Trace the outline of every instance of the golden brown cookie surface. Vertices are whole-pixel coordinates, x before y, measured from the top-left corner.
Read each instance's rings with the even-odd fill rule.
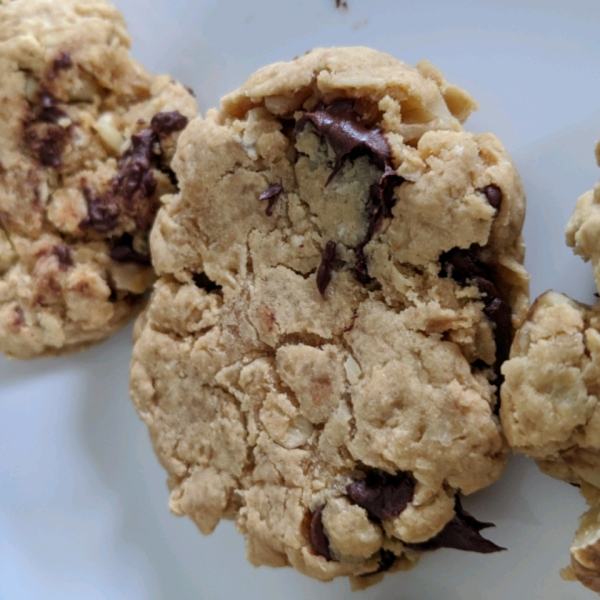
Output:
[[[359,577],[410,566],[421,551],[446,546],[488,552],[498,548],[478,534],[483,525],[462,511],[457,492],[471,493],[495,480],[502,471],[507,452],[495,414],[495,368],[527,306],[527,284],[520,233],[525,200],[514,166],[495,136],[466,134],[460,123],[475,106],[466,93],[445,82],[437,70],[424,62],[416,70],[386,55],[364,48],[316,50],[301,58],[262,69],[202,121],[194,121],[181,136],[173,164],[182,190],[160,210],[151,237],[152,256],[159,278],[150,305],[137,324],[131,387],[134,403],[148,425],[159,458],[169,473],[172,511],[189,515],[205,534],[213,530],[221,518],[232,518],[247,537],[249,559],[255,564],[289,565],[323,581],[349,574],[358,586],[372,580]]]
[[[141,299],[153,280],[147,237],[162,194],[177,190],[169,174],[177,134],[198,111],[194,98],[181,86],[166,76],[152,77],[128,55],[130,43],[122,17],[113,6],[101,0],[86,1],[18,0],[0,6],[0,263],[0,349],[10,356],[26,358],[71,352],[101,340],[120,328],[139,308]]]

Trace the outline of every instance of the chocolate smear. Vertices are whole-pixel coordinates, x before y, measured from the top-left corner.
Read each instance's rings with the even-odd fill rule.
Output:
[[[391,164],[391,150],[380,128],[367,128],[362,122],[361,115],[354,109],[354,102],[350,99],[342,99],[334,101],[324,108],[305,113],[296,126],[296,132],[302,131],[307,122],[311,122],[319,134],[328,142],[335,154],[336,160],[333,170],[326,184],[328,184],[341,168],[345,158],[350,156],[369,155],[372,161],[382,169]]]
[[[366,207],[368,225],[366,236],[355,248],[355,259],[354,274],[358,281],[364,285],[369,284],[372,280],[369,275],[364,249],[385,218],[391,217],[393,207],[395,203],[394,188],[405,181],[398,175],[393,167],[391,149],[380,127],[369,128],[365,126],[351,99],[341,99],[333,102],[327,106],[305,114],[296,124],[296,133],[302,130],[308,122],[312,123],[318,134],[328,142],[334,152],[336,159],[333,169],[326,183],[327,186],[341,168],[345,159],[366,155],[377,166],[383,170],[380,180],[371,186]]]
[[[322,515],[325,505],[323,505],[311,514],[310,523],[310,533],[309,537],[311,546],[316,555],[324,557],[328,561],[332,560],[329,544],[322,521]]]
[[[499,187],[494,184],[491,184],[477,190],[485,195],[488,202],[494,209],[499,210],[500,208],[503,196],[502,191]]]
[[[110,251],[110,255],[113,260],[124,263],[131,262],[146,266],[151,264],[150,256],[137,252],[133,247],[133,236],[128,233],[124,233],[115,244]]]
[[[375,520],[382,521],[398,516],[406,507],[412,499],[414,491],[414,482],[407,473],[402,472],[392,475],[380,469],[372,469],[367,472],[365,478],[354,481],[347,486],[346,491],[350,500],[367,511],[369,517]]]
[[[336,246],[335,242],[331,240],[327,242],[322,259],[317,271],[316,278],[317,287],[324,300],[328,299],[325,294],[326,289],[330,282],[332,277],[332,266],[336,256]]]
[[[197,274],[193,274],[192,278],[196,286],[204,290],[209,293],[214,292],[218,292],[222,290],[222,287],[211,280],[208,277],[205,273],[199,273]]]
[[[189,120],[186,116],[182,115],[178,110],[168,112],[161,112],[154,115],[150,123],[152,130],[158,135],[168,135],[183,130],[187,125]]]
[[[271,216],[273,214],[273,210],[274,206],[280,195],[283,190],[282,186],[278,184],[270,184],[265,191],[261,193],[259,197],[259,201],[268,200],[268,204],[265,212],[267,216]]]
[[[407,543],[403,542],[404,546],[410,549],[424,551],[436,550],[442,548],[450,548],[481,553],[491,553],[500,551],[505,549],[482,537],[479,532],[486,528],[493,527],[494,524],[480,522],[462,509],[460,498],[457,494],[455,501],[455,515],[438,534],[426,542],[418,543]]]
[[[59,71],[63,70],[67,70],[71,68],[73,64],[72,59],[69,53],[65,51],[61,51],[57,57],[53,60],[52,67],[46,74],[48,79],[52,80],[56,78]]]
[[[65,271],[73,265],[72,255],[71,251],[69,247],[65,245],[55,245],[52,249],[52,253],[58,258],[59,264],[60,269]]]
[[[356,278],[361,284],[365,285],[369,284],[372,280],[368,273],[367,262],[364,253],[364,249],[378,229],[385,218],[392,218],[392,210],[395,204],[394,189],[405,181],[391,166],[387,165],[378,183],[373,184],[370,189],[369,198],[367,204],[368,224],[367,233],[365,237],[358,245],[355,249],[355,260],[354,273]]]

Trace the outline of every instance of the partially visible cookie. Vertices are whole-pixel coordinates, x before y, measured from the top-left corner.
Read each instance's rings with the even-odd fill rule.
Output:
[[[579,198],[574,211],[566,227],[566,237],[567,245],[573,248],[575,253],[592,262],[596,284],[600,290],[600,180],[592,190],[588,191]],[[600,167],[600,141],[596,146],[596,161]]]
[[[198,110],[193,96],[183,87],[166,76],[152,77],[129,55],[130,40],[120,13],[104,0],[18,0],[0,5],[0,243],[0,350],[13,357],[27,358],[71,352],[108,337],[136,313],[153,278],[147,237],[162,195],[176,191],[176,181],[170,167],[177,136]]]
[[[149,428],[157,455],[169,473],[170,507],[177,514],[191,517],[203,533],[210,533],[223,518],[233,519],[247,538],[248,559],[255,565],[291,566],[319,580],[351,575],[356,587],[374,582],[384,571],[408,568],[422,552],[446,547],[490,553],[500,548],[479,534],[485,526],[463,510],[459,499],[498,479],[506,459],[506,447],[496,414],[498,367],[507,354],[513,327],[519,325],[528,307],[528,277],[523,268],[522,228],[525,201],[518,175],[502,144],[491,134],[473,135],[460,126],[476,104],[426,62],[414,69],[388,55],[364,48],[317,49],[296,60],[261,69],[203,120],[193,121],[181,136],[173,165],[182,191],[159,211],[151,236],[152,255],[159,278],[148,307],[137,323],[131,374],[131,397]]]
[[[505,380],[501,390],[502,397],[500,414],[504,432],[512,449],[535,458],[540,469],[553,477],[580,487],[591,508],[582,518],[571,548],[571,567],[562,573],[566,579],[577,579],[593,590],[600,591],[600,448],[600,305],[590,306],[575,301],[562,294],[548,291],[535,301],[522,326],[516,333],[511,349],[510,358],[502,367]],[[574,213],[566,227],[567,244],[586,260],[592,260],[596,282],[600,287],[600,187],[597,183],[596,187],[579,198]],[[595,150],[598,157],[600,144]]]
[[[583,483],[580,490],[590,506],[589,510],[580,517],[580,524],[570,548],[571,560],[571,565],[561,571],[562,578],[569,580],[578,580],[593,591],[600,593],[600,489]]]
[[[536,458],[542,470],[555,477],[577,484],[587,483],[600,488],[600,404],[597,399],[600,389],[600,306],[592,307],[576,302],[561,294],[549,291],[536,300],[513,342],[510,359],[502,367],[505,379],[502,389],[500,415],[507,440],[514,450]]]

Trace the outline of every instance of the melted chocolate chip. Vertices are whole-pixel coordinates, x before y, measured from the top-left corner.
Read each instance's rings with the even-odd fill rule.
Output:
[[[496,343],[497,367],[497,383],[500,384],[502,380],[498,367],[508,358],[511,338],[511,319],[512,311],[510,307],[502,298],[499,290],[493,281],[494,276],[492,270],[478,258],[478,247],[474,246],[468,249],[455,248],[441,255],[439,260],[443,266],[441,276],[449,275],[462,286],[473,282],[479,289],[484,306],[484,312],[496,325],[494,334]]]
[[[79,226],[82,230],[91,229],[99,233],[107,233],[117,226],[121,211],[118,200],[115,196],[110,193],[100,196],[95,190],[84,182],[83,191],[88,207],[88,214],[81,222]]]
[[[140,193],[142,198],[146,198],[152,195],[156,188],[156,182],[152,173],[152,163],[154,156],[154,146],[156,140],[153,129],[147,129],[138,134],[133,134],[131,138],[131,148],[119,159],[118,164],[120,170],[112,183],[114,193],[130,202],[136,193]]]
[[[133,262],[142,265],[150,265],[151,261],[150,256],[137,252],[133,247],[133,239],[132,235],[128,233],[124,233],[119,239],[110,251],[110,255],[112,259],[118,262]]]
[[[325,504],[317,509],[314,513],[311,513],[310,526],[310,543],[313,550],[318,556],[322,556],[328,561],[332,561],[331,553],[329,545],[329,541],[326,536],[322,520],[322,515]]]
[[[505,549],[482,537],[479,532],[483,529],[495,526],[491,523],[482,523],[464,511],[458,496],[456,496],[455,505],[455,515],[437,535],[425,542],[413,544],[403,542],[404,546],[410,549],[425,551],[435,550],[441,548],[450,548],[481,553],[492,553]]]
[[[382,169],[391,164],[391,150],[380,128],[368,129],[361,121],[361,117],[354,107],[354,102],[349,99],[341,99],[333,102],[324,108],[307,113],[297,122],[296,131],[300,131],[307,122],[311,122],[319,133],[330,145],[336,156],[336,162],[327,183],[329,183],[342,166],[343,160],[349,156],[369,155],[372,161]]]
[[[322,259],[317,271],[316,278],[317,287],[324,300],[326,300],[325,291],[331,280],[332,274],[332,264],[336,257],[336,244],[332,241],[328,241],[325,248]]]
[[[355,249],[355,260],[354,273],[356,278],[361,284],[365,285],[369,284],[372,280],[368,273],[366,258],[364,254],[364,249],[385,218],[390,218],[392,215],[392,210],[395,204],[394,191],[395,187],[401,184],[405,181],[402,177],[397,175],[396,171],[387,165],[378,183],[372,185],[370,189],[369,199],[367,205],[368,222],[367,233],[365,237]]]
[[[209,293],[214,292],[218,292],[222,290],[222,287],[211,280],[208,277],[205,273],[200,273],[198,274],[193,274],[192,278],[196,286],[204,290]]]
[[[395,203],[394,188],[404,182],[403,178],[398,176],[392,165],[391,149],[381,129],[377,127],[368,129],[363,123],[360,115],[356,110],[351,99],[340,99],[327,106],[305,114],[296,124],[296,132],[302,131],[308,121],[312,123],[318,133],[329,143],[336,157],[336,161],[326,184],[327,185],[341,168],[345,158],[354,158],[361,155],[367,155],[373,163],[382,169],[383,173],[379,181],[371,186],[366,208],[368,223],[366,236],[355,248],[355,259],[354,274],[359,282],[366,285],[372,281],[369,275],[364,249],[384,219],[391,217],[393,207]]]
[[[487,186],[478,190],[483,193],[486,197],[488,202],[494,209],[499,210],[500,208],[503,196],[502,191],[499,187],[494,184],[491,184]]]
[[[168,112],[161,112],[154,115],[150,124],[153,131],[158,135],[166,135],[183,130],[188,125],[188,118],[180,113],[178,110]]]
[[[282,186],[278,184],[270,184],[266,190],[259,195],[259,201],[268,200],[268,204],[265,212],[267,216],[271,216],[273,213],[273,209],[276,202],[280,195],[283,190]]]
[[[71,251],[69,247],[64,245],[55,245],[52,250],[52,253],[57,257],[59,262],[59,266],[61,270],[66,270],[73,265],[72,255]]]
[[[57,124],[60,119],[67,117],[67,113],[56,105],[57,103],[56,99],[48,92],[43,92],[39,93],[40,107],[37,112],[37,118],[36,120],[47,123]]]
[[[28,129],[25,133],[24,138],[24,142],[29,149],[37,158],[43,166],[55,168],[61,166],[61,156],[66,144],[67,132],[59,126],[49,126],[41,130],[34,128]]]
[[[48,79],[55,79],[59,71],[68,69],[72,67],[73,63],[70,54],[64,51],[62,51],[54,60],[52,64],[52,69],[48,71],[47,75]]]
[[[150,200],[158,187],[152,168],[159,168],[160,146],[158,146],[158,135],[153,128],[149,128],[132,135],[130,147],[118,161],[119,172],[113,177],[109,188],[101,197],[88,186],[84,186],[84,193],[88,202],[88,216],[79,224],[82,229],[90,228],[104,234],[117,226],[119,214],[123,213],[133,219],[138,230],[145,231],[151,227],[157,208],[156,204]],[[158,113],[155,117],[161,114],[168,115],[172,113]]]
[[[354,481],[346,487],[346,491],[350,500],[367,511],[370,518],[381,521],[386,520],[399,515],[412,499],[414,491],[414,483],[407,473],[399,472],[394,476],[377,468],[368,471],[365,478]]]

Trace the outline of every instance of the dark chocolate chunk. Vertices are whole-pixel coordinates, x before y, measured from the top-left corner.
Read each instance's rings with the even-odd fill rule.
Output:
[[[116,227],[119,215],[123,213],[133,219],[138,230],[146,231],[151,227],[157,208],[156,204],[150,200],[158,187],[152,168],[159,167],[160,148],[158,144],[158,135],[151,127],[138,133],[132,135],[130,147],[118,161],[119,172],[111,180],[110,187],[101,197],[88,186],[84,186],[84,193],[88,202],[88,216],[79,224],[82,229],[91,228],[100,233],[105,233]],[[117,257],[122,252],[118,250]]]
[[[458,494],[455,501],[455,515],[437,535],[425,542],[413,544],[403,542],[404,546],[410,549],[425,551],[435,550],[441,548],[450,548],[481,553],[490,553],[500,551],[505,549],[482,537],[479,532],[483,529],[495,526],[491,523],[481,523],[463,510]]]
[[[332,274],[332,266],[336,256],[336,244],[332,241],[328,241],[325,248],[322,259],[317,271],[316,278],[317,287],[324,300],[326,300],[325,291],[331,280]]]
[[[59,262],[59,266],[61,270],[66,270],[73,265],[71,249],[67,246],[63,245],[55,245],[52,250],[52,253],[57,257]]]
[[[158,135],[166,135],[183,130],[188,125],[188,118],[180,113],[178,110],[168,112],[161,112],[154,115],[150,124],[153,131]]]
[[[136,192],[141,192],[142,197],[149,197],[157,186],[151,171],[156,139],[153,129],[146,129],[140,133],[131,135],[131,148],[118,160],[119,172],[112,183],[113,191],[126,200],[131,200]],[[152,175],[151,179],[148,174]]]
[[[380,559],[378,562],[378,569],[374,571],[367,573],[361,574],[360,577],[367,577],[381,573],[389,570],[394,564],[396,560],[396,555],[392,551],[381,549],[380,554]]]
[[[57,106],[57,100],[48,92],[43,92],[39,93],[40,107],[37,112],[36,120],[47,123],[57,124],[61,118],[67,117],[67,113]]]
[[[380,128],[368,129],[361,121],[361,117],[354,107],[354,102],[350,99],[341,99],[333,102],[324,108],[305,113],[296,125],[296,131],[300,131],[308,121],[312,123],[318,132],[330,145],[336,155],[336,162],[327,183],[331,180],[340,169],[345,158],[350,155],[354,157],[367,154],[375,164],[382,169],[391,164],[391,150]]]
[[[486,197],[489,203],[494,209],[499,210],[500,208],[503,196],[502,191],[499,187],[494,184],[490,184],[478,190],[483,193]]]
[[[92,188],[88,184],[84,182],[83,191],[88,207],[88,215],[83,219],[79,225],[80,229],[92,229],[99,233],[107,233],[117,226],[119,217],[121,213],[121,209],[117,198],[109,192],[101,196]]]
[[[455,248],[441,255],[440,260],[442,267],[441,276],[450,276],[461,285],[474,284],[478,287],[484,305],[484,312],[495,324],[495,334],[497,362],[497,384],[501,383],[502,379],[498,368],[509,356],[511,336],[511,319],[512,311],[510,307],[502,298],[499,290],[493,281],[494,275],[490,267],[481,261],[478,257],[479,248],[475,245],[467,249]]]
[[[381,521],[398,516],[406,507],[412,499],[414,491],[414,482],[406,472],[399,472],[393,475],[378,469],[371,469],[366,474],[365,478],[354,481],[347,486],[346,491],[351,501],[365,509],[370,518]]]
[[[210,280],[205,273],[200,273],[198,274],[193,274],[192,278],[196,286],[204,290],[209,293],[221,291],[223,287]]]
[[[67,132],[60,127],[50,125],[42,129],[31,128],[26,131],[24,137],[24,142],[29,149],[37,158],[42,165],[48,167],[59,167],[61,164],[61,156],[66,144]]]
[[[310,543],[313,550],[318,556],[322,556],[328,561],[332,560],[329,544],[324,528],[322,520],[322,515],[325,504],[317,509],[314,513],[311,513],[310,526]]]
[[[268,200],[268,204],[265,212],[268,217],[272,215],[274,206],[279,196],[283,190],[282,186],[278,184],[270,184],[265,191],[261,193],[259,197],[259,201]]]
[[[112,259],[118,262],[133,262],[142,265],[150,265],[151,261],[150,256],[137,252],[133,247],[133,239],[132,235],[128,233],[124,233],[115,244],[111,250],[110,255]]]
[[[68,52],[62,51],[54,60],[52,64],[52,68],[47,72],[48,79],[55,79],[59,71],[68,69],[72,67],[73,63],[70,55]]]

